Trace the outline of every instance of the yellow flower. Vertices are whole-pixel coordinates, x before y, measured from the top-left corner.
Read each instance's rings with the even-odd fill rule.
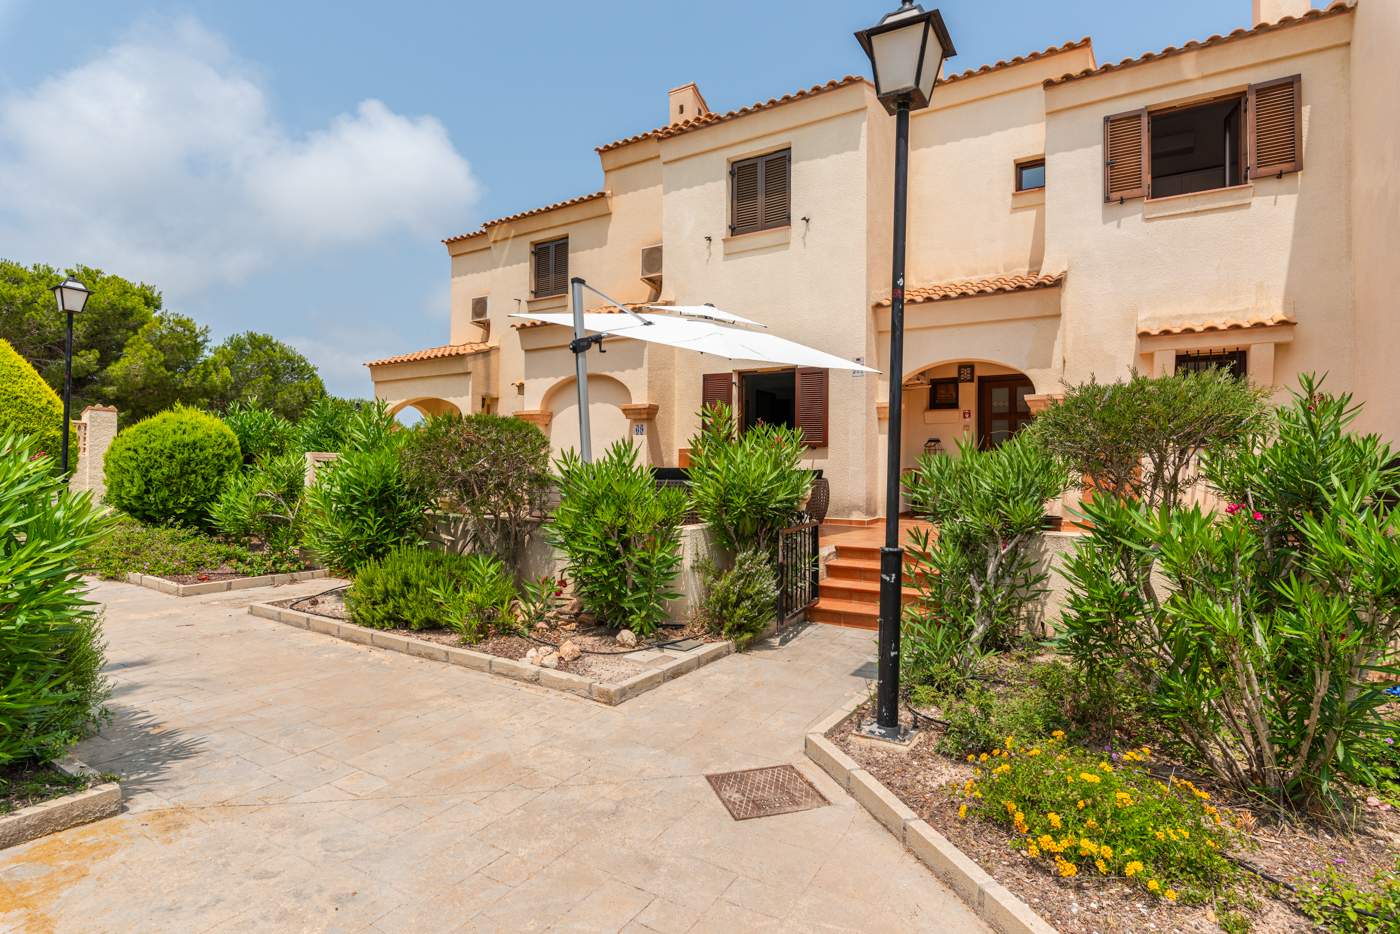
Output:
[[[1027,855],[1032,858],[1037,858],[1040,854],[1040,850],[1036,845],[1032,844],[1028,848]]]
[[[1009,764],[1004,764],[993,770],[993,774],[1001,774],[1009,771],[1010,767]]]
[[[969,754],[967,758],[967,761],[971,762],[975,761],[975,756],[971,754]]]
[[[1015,803],[1004,799],[1003,804],[1007,811],[1008,815],[1012,815],[1016,813],[1017,808]]]
[[[983,797],[980,791],[974,791],[973,793],[974,797],[981,799]]]
[[[1107,772],[1113,772],[1113,768],[1109,764],[1108,762],[1102,762],[1099,766],[1101,769]]]
[[[1098,845],[1091,841],[1083,838],[1080,842],[1081,855],[1090,856],[1096,856],[1100,855]]]
[[[1077,807],[1082,810],[1085,806],[1085,801],[1081,798],[1077,803]]]
[[[1174,890],[1168,889],[1165,893],[1165,897],[1170,900],[1176,900],[1176,894]]]
[[[960,806],[958,814],[959,818],[966,818],[967,809],[966,805]]]
[[[1206,844],[1211,848],[1216,850],[1217,846],[1212,840],[1207,839]]]
[[[1027,757],[1033,757],[1039,755],[1042,751],[1036,748],[1033,748],[1027,752]]]
[[[1120,806],[1130,806],[1133,802],[1130,794],[1121,791],[1116,793],[1115,792],[1115,797]]]
[[[999,756],[1001,755],[1001,751],[998,747],[998,749],[994,749],[992,755],[995,756]]]
[[[1107,865],[1103,859],[1099,859],[1094,862],[1096,866],[1103,875],[1108,873]]]
[[[1132,861],[1126,865],[1124,870],[1126,875],[1130,877],[1144,870],[1144,867],[1142,863],[1138,861]]]
[[[1090,819],[1086,821],[1086,827],[1089,829],[1098,829],[1099,825],[1095,819],[1090,818]]]
[[[1149,890],[1155,892],[1159,890],[1160,886],[1157,880],[1152,880],[1148,882],[1148,886]]]
[[[1062,877],[1070,877],[1077,874],[1077,868],[1071,863],[1062,859],[1057,857],[1056,866]]]
[[[1182,828],[1181,832],[1184,838],[1189,840],[1189,831]]]
[[[983,753],[978,757],[978,761],[984,762],[988,759],[988,755],[986,753]]]
[[[1102,782],[1099,776],[1086,772],[1080,773],[1079,777],[1087,782],[1095,784]]]
[[[1043,835],[1036,841],[1042,849],[1053,851],[1055,847],[1055,842],[1053,838],[1048,835]]]
[[[1009,750],[1012,745],[1014,737],[1009,735],[1006,739],[1006,746]]]
[[[1105,859],[1111,859],[1113,855],[1113,852],[1110,847],[1106,845],[1102,845],[1100,848],[1100,855]]]
[[[1024,814],[1020,812],[1017,812],[1014,818],[1014,825],[1019,833],[1028,833],[1029,831],[1028,825],[1024,822]]]
[[[1065,735],[1064,731],[1058,730],[1052,732],[1052,737],[1057,740],[1062,739]]]

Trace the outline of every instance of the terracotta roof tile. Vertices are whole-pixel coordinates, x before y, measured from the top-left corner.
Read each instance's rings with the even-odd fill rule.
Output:
[[[482,229],[471,233],[443,240],[444,244],[457,242],[484,235],[488,228],[498,225],[561,208],[590,201],[609,196],[610,192],[605,190],[515,214],[483,223]]]
[[[1042,51],[1032,52],[1025,56],[1017,56],[1010,60],[1000,60],[994,64],[984,65],[977,69],[969,69],[963,72],[946,76],[938,81],[938,85],[951,83],[1053,55],[1071,51],[1091,45],[1090,36],[1077,41],[1070,41],[1058,47],[1050,47]]]
[[[372,367],[377,366],[475,354],[490,350],[490,343],[467,343],[458,345],[447,345],[365,363],[364,365]]]
[[[999,277],[990,279],[906,289],[905,305],[935,301],[1058,287],[1063,284],[1065,273],[1034,277],[1021,275]],[[888,307],[892,304],[890,298],[876,302],[876,307]]]
[[[1126,58],[1118,63],[1106,63],[1096,68],[1045,80],[1044,87],[1049,87],[1130,67],[1221,44],[1310,21],[1352,11],[1353,5],[1344,0],[1337,0],[1325,10],[1312,9],[1300,17],[1285,16],[1273,24],[1262,23],[1251,29],[1237,28],[1227,36],[1214,35],[1203,41],[1192,41],[1179,48],[1170,46],[1157,53],[1149,52],[1135,59]]]
[[[640,313],[645,312],[651,305],[664,305],[671,304],[670,300],[665,301],[635,303],[627,303],[627,307],[632,311]],[[551,326],[552,322],[540,321],[525,321],[512,324],[511,328],[521,330],[547,326]],[[587,309],[586,314],[626,314],[616,307],[606,307],[608,308]]]
[[[1209,320],[1203,322],[1161,326],[1157,327],[1141,326],[1138,331],[1138,337],[1144,337],[1239,330],[1277,326],[1292,326],[1297,324],[1296,318],[1280,312],[1269,316],[1252,316],[1245,321],[1234,318],[1227,318],[1220,322]]]

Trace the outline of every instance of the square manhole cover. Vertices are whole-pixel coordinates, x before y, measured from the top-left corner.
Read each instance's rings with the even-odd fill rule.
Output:
[[[705,776],[735,821],[788,813],[825,806],[829,803],[791,764],[709,775]]]

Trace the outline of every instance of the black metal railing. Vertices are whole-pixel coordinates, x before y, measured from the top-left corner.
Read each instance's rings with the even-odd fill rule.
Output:
[[[784,622],[817,602],[819,583],[819,522],[809,520],[780,531],[777,572],[779,585],[778,606],[778,622]]]

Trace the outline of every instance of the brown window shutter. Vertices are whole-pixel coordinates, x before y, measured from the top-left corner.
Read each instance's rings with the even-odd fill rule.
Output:
[[[559,294],[568,293],[569,283],[568,238],[562,238],[553,243],[553,271],[554,293]]]
[[[1142,110],[1105,117],[1105,201],[1116,201],[1147,196],[1149,188],[1151,147],[1148,111]]]
[[[712,404],[719,402],[732,407],[732,375],[728,372],[722,373],[704,374],[702,378],[702,409],[708,409]]]
[[[1300,171],[1302,163],[1301,75],[1289,77],[1253,85],[1248,88],[1248,159],[1251,179]]]
[[[534,249],[534,277],[535,287],[532,293],[536,296],[544,296],[552,294],[553,285],[552,268],[552,243],[538,243]]]
[[[798,428],[802,431],[804,442],[814,448],[828,445],[828,406],[829,370],[822,368],[797,368],[796,373],[796,419]]]
[[[731,236],[752,232],[761,229],[760,163],[756,159],[736,163],[733,168],[733,214],[731,228]]]
[[[790,225],[790,151],[786,151],[762,158],[762,228],[766,229],[786,226]]]

